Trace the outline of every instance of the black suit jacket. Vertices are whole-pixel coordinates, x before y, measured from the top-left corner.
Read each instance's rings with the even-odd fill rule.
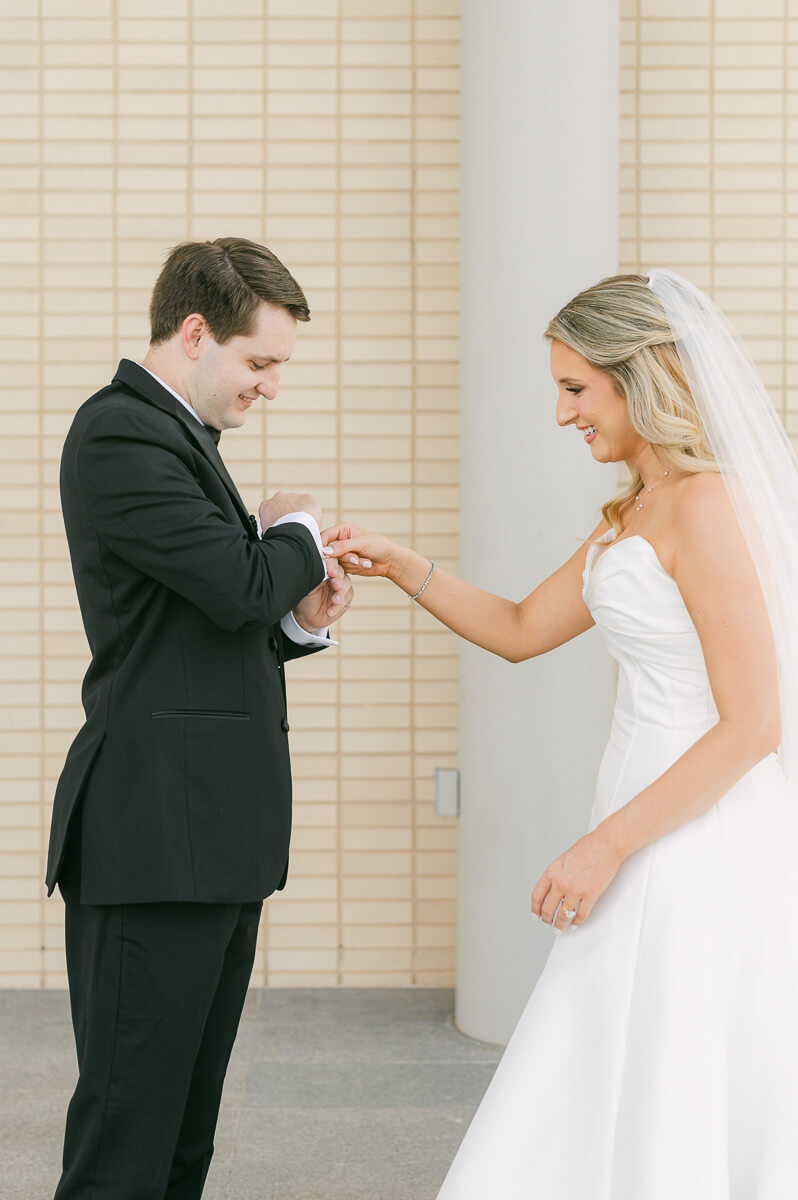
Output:
[[[291,787],[283,660],[312,652],[284,636],[279,620],[324,578],[324,567],[308,528],[293,521],[266,531],[261,541],[207,429],[143,368],[123,358],[112,383],[85,402],[77,412],[66,439],[61,462],[61,499],[74,577],[92,658],[81,692],[87,719],[71,746],[55,794],[46,882],[50,895],[66,867],[69,825],[78,816],[82,903],[97,904],[167,901],[244,902],[262,898],[285,884],[291,822]]]

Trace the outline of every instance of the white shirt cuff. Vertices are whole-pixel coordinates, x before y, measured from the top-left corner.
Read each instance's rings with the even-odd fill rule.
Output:
[[[281,618],[281,627],[283,631],[291,640],[300,645],[326,647],[340,644],[336,640],[327,637],[329,626],[319,630],[314,634],[300,627],[294,616],[292,611]]]
[[[302,628],[295,619],[292,611],[281,618],[281,629],[291,640],[300,645],[325,647],[340,644],[327,636],[329,626],[318,630],[313,634]],[[324,567],[324,578],[329,578],[328,559],[324,554],[319,527],[316,520],[311,514],[304,512],[296,512],[279,517],[269,528],[274,528],[281,524],[290,522],[303,524],[312,535]],[[261,532],[259,521],[258,523],[259,533]]]

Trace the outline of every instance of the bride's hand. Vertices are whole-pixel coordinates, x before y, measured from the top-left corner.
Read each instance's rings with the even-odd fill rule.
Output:
[[[597,832],[593,831],[579,839],[572,847],[549,865],[534,888],[531,900],[532,913],[550,925],[561,902],[554,927],[561,930],[569,923],[562,907],[578,910],[571,922],[573,928],[583,924],[598,898],[615,876],[621,862]]]
[[[343,524],[327,528],[322,533],[322,543],[328,556],[337,558],[348,574],[369,577],[388,577],[394,579],[399,571],[402,559],[402,548],[383,536],[348,524]]]

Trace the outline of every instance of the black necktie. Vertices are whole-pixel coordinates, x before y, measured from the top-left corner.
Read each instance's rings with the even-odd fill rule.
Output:
[[[215,428],[207,424],[205,427],[213,441],[217,446],[221,436],[221,430]]]

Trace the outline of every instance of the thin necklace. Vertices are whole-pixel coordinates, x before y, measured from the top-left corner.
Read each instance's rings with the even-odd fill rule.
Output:
[[[670,474],[670,469],[665,469],[663,477],[654,484],[643,489],[638,493],[636,498],[639,502],[635,506],[635,511],[640,511],[644,506],[642,497],[645,493],[647,499],[649,494]]]

